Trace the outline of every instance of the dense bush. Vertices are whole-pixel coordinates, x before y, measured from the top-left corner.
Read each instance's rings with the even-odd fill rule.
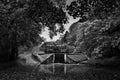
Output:
[[[119,17],[117,18],[113,18],[109,19],[102,21],[104,20],[95,20],[91,22],[92,21],[88,21],[84,23],[75,23],[77,24],[76,33],[70,34],[67,39],[72,40],[74,44],[73,46],[77,47],[76,48],[74,51],[74,53],[79,53],[77,52],[82,53],[88,55],[89,57],[93,57],[101,55],[105,57],[120,56],[120,29],[119,30],[120,26],[119,24],[120,20]],[[76,36],[75,41],[74,41],[70,38],[75,38],[73,37]]]
[[[76,48],[73,53],[80,53],[85,54],[89,57],[97,57],[101,56],[105,57],[120,56],[120,23],[120,4],[119,0],[99,0],[98,1],[94,0],[75,0],[77,1],[73,1],[67,8],[69,14],[75,18],[80,17],[81,19],[77,22],[73,24],[70,28],[70,32],[68,36],[66,37],[68,40],[68,44],[75,46]]]
[[[67,21],[66,15],[62,8],[60,7],[56,7],[51,1],[47,0],[1,0],[0,3],[0,59],[5,59],[9,60],[13,59],[17,57],[18,47],[22,45],[22,46],[26,45],[24,46],[30,47],[36,44],[38,44],[42,42],[44,40],[38,35],[41,33],[41,29],[45,27],[46,25],[54,34],[56,33],[55,28],[55,26],[54,26],[56,23],[61,25],[63,27],[62,25]],[[3,56],[7,57],[8,58],[3,58]]]

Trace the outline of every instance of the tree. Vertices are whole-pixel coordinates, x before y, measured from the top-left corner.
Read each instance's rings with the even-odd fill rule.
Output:
[[[68,14],[69,14],[75,18],[80,17],[80,19],[81,17],[80,22],[84,22],[84,21],[97,18],[98,19],[104,19],[110,17],[110,16],[115,14],[116,10],[119,10],[118,5],[119,7],[120,1],[118,0],[77,0],[73,1],[68,7],[67,5]]]
[[[67,43],[68,41],[67,42],[67,37],[69,33],[67,30],[65,33],[61,38],[61,42],[63,43]]]
[[[73,1],[68,7],[67,5],[68,14],[69,14],[75,18],[79,17],[82,18],[78,21],[80,22],[75,23],[76,25],[70,27],[71,31],[70,34],[72,34],[72,37],[76,36],[75,41],[73,41],[76,47],[76,50],[75,48],[74,53],[80,52],[89,56],[90,57],[96,57],[101,55],[105,57],[119,56],[120,48],[120,42],[119,38],[120,38],[119,34],[120,27],[119,23],[120,19],[120,5],[119,7],[120,1],[118,0],[96,0],[75,0],[77,1]],[[75,32],[76,30],[76,34]]]
[[[60,7],[65,8],[66,6],[66,0],[50,0],[58,7]]]
[[[81,53],[86,55],[91,58],[94,57],[100,57],[98,56],[107,57],[120,56],[119,51],[120,53],[120,29],[117,28],[118,27],[120,27],[119,22],[120,21],[119,17],[115,18],[112,18],[108,20],[109,19],[103,20],[105,21],[101,20],[95,20],[91,22],[92,21],[90,21],[83,23],[79,24],[77,29],[76,32],[76,41],[73,43],[77,46],[76,47],[73,53],[75,54],[76,53]],[[115,30],[116,28],[118,29],[116,30]]]
[[[9,59],[13,59],[17,57],[17,50],[20,45],[26,45],[30,47],[31,44],[35,44],[38,40],[41,41],[42,41],[42,37],[41,39],[39,35],[41,33],[41,29],[45,27],[45,26],[49,27],[50,30],[54,32],[57,32],[54,29],[55,26],[53,26],[57,23],[61,25],[63,25],[67,20],[66,15],[62,8],[57,8],[59,7],[54,6],[54,4],[48,0],[11,0],[1,0],[0,3],[0,49],[3,53],[0,55],[4,55]]]

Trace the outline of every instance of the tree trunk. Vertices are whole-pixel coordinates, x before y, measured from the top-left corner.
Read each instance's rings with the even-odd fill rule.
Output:
[[[18,51],[17,46],[18,48],[17,43],[17,38],[16,40],[17,36],[16,33],[13,33],[14,36],[13,37],[11,43],[11,47],[10,56],[10,60],[16,60],[18,56]]]
[[[18,56],[18,50],[16,45],[13,45],[10,53],[10,58],[11,62],[12,60],[16,60]]]

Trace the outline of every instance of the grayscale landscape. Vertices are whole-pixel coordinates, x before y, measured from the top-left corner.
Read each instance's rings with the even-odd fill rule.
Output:
[[[120,0],[0,0],[0,80],[120,80]]]

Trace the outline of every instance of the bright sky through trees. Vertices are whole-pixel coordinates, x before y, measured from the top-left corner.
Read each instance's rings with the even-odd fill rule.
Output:
[[[53,39],[50,39],[49,35],[49,31],[47,26],[43,31],[41,35],[40,36],[45,38],[46,41],[55,41],[59,39],[60,37],[60,35],[63,35],[58,33],[57,36],[54,36]],[[64,25],[65,27],[65,31],[69,31],[69,29],[70,25],[78,21],[79,19],[80,18],[75,19],[74,20],[72,16],[69,16],[69,23],[68,23]]]
[[[49,31],[47,27],[43,30],[42,34],[40,34],[40,36],[45,38],[46,41],[55,41],[59,39],[60,37],[60,35],[63,35],[58,33],[57,36],[54,36],[53,39],[50,39],[49,35]],[[79,19],[80,18],[75,19],[74,20],[72,16],[70,16],[67,14],[68,15],[69,19],[68,21],[70,22],[64,25],[65,27],[65,31],[69,31],[69,29],[70,25],[78,21]],[[67,5],[68,5],[74,0],[67,0]]]

